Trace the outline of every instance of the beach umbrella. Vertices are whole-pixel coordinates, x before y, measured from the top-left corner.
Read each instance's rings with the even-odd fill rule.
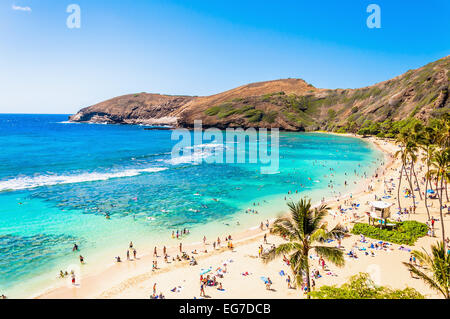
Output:
[[[259,278],[261,278],[261,279],[264,283],[268,283],[268,279],[265,277],[263,276]]]
[[[200,275],[203,275],[210,272],[211,270],[211,268],[207,268],[209,269],[202,269],[200,273]]]

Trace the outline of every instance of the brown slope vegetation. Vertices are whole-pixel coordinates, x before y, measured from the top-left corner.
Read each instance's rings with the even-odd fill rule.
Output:
[[[333,130],[350,124],[357,128],[366,120],[379,121],[391,120],[395,121],[410,117],[426,120],[449,112],[450,104],[449,94],[450,86],[450,55],[416,70],[411,70],[393,79],[364,88],[354,89],[338,89],[334,90],[318,89],[300,79],[286,79],[248,84],[216,95],[202,97],[172,96],[143,93],[119,97],[85,108],[69,119],[73,121],[86,122],[165,124],[174,124],[184,127],[192,127],[194,120],[202,120],[204,126],[227,127],[277,127],[287,130],[309,130],[322,129]]]

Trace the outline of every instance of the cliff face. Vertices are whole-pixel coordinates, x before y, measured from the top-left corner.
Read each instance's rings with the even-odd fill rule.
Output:
[[[383,121],[387,119],[398,120],[408,117],[416,117],[424,120],[450,111],[450,55],[416,70],[411,70],[393,79],[360,89],[339,89],[333,90],[317,89],[300,79],[286,79],[248,84],[216,95],[204,97],[172,96],[142,93],[117,97],[83,109],[69,119],[75,122],[96,122],[128,124],[165,124],[186,127],[192,127],[194,120],[202,120],[205,127],[212,126],[220,128],[231,127],[278,127],[285,130],[294,130],[335,129],[350,121],[359,125],[366,120]]]
[[[183,96],[169,96],[156,94],[140,93],[117,97],[86,108],[82,109],[76,114],[70,117],[69,120],[75,122],[107,123],[110,124],[146,124],[177,125],[177,118],[171,114],[193,99],[193,97]]]

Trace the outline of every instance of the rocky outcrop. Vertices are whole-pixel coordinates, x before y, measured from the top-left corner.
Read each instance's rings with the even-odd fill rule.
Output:
[[[193,99],[193,97],[183,96],[171,96],[156,94],[141,93],[117,97],[86,108],[82,109],[76,114],[70,117],[69,120],[75,122],[105,123],[112,124],[144,124],[173,125],[177,125],[177,117],[172,115],[173,112]]]
[[[450,88],[450,57],[448,56],[416,70],[411,70],[393,79],[360,89],[318,89],[300,79],[286,79],[248,84],[216,95],[200,97],[166,95],[143,93],[120,96],[83,109],[71,117],[69,121],[80,122],[127,124],[169,125],[185,127],[192,127],[195,120],[203,120],[203,127],[216,127],[220,128],[233,127],[278,127],[285,130],[296,131],[322,129],[335,129],[351,121],[359,125],[366,120],[378,121],[397,120],[412,116],[425,120],[436,115],[449,112],[450,106],[449,92]]]

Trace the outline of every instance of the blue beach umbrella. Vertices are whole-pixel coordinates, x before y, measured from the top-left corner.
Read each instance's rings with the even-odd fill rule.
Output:
[[[202,269],[200,273],[200,275],[203,275],[210,272],[211,270],[211,268],[207,268],[209,269]]]

